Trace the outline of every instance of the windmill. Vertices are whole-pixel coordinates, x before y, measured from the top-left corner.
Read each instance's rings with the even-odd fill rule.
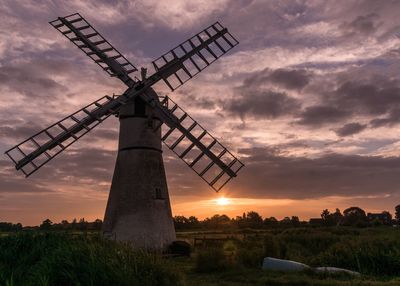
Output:
[[[136,247],[163,248],[176,239],[172,218],[167,184],[162,155],[161,141],[169,148],[217,192],[230,180],[234,177],[244,165],[186,112],[167,96],[159,96],[151,87],[161,80],[173,91],[207,67],[239,43],[218,21],[158,58],[152,62],[155,72],[147,77],[145,68],[140,69],[141,79],[130,76],[140,71],[133,65],[78,13],[63,16],[49,23],[66,37],[112,77],[118,77],[127,87],[126,91],[118,96],[104,96],[32,136],[5,152],[14,163],[17,170],[21,170],[27,177],[36,171],[111,115],[119,116],[120,126],[118,153],[103,225],[103,235],[119,240],[132,242]]]

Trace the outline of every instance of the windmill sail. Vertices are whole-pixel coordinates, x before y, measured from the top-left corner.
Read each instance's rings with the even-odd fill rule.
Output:
[[[124,94],[116,98],[106,96],[99,99],[41,131],[5,152],[15,164],[16,169],[20,170],[27,176],[33,173],[112,114],[117,113],[122,105],[132,101],[135,97],[139,96],[148,104],[154,108],[154,114],[168,127],[161,140],[205,181],[215,190],[219,191],[229,180],[233,178],[244,165],[230,152],[172,100],[166,97],[160,102],[151,86],[162,79],[171,90],[175,90],[204,69],[239,43],[219,22],[215,23],[152,62],[156,73],[137,82],[129,74],[138,70],[78,13],[61,17],[49,23],[71,41],[112,77],[117,77],[129,87]]]
[[[64,35],[112,77],[118,77],[126,84],[131,87],[135,83],[129,75],[131,73],[137,71],[137,68],[132,64],[114,47],[78,13],[77,13],[64,17],[60,17],[53,21],[49,22],[50,24]]]
[[[163,133],[162,140],[168,148],[169,148],[217,192],[230,180],[235,177],[244,164],[238,159],[234,155],[181,108],[166,95],[155,109],[156,113],[169,128]],[[161,126],[155,126],[156,129]],[[149,94],[150,90],[145,93]]]
[[[169,88],[173,91],[182,85],[187,81],[200,72],[239,43],[219,22],[216,22],[191,38],[180,44],[176,47],[158,58],[152,62],[155,69]]]
[[[117,98],[113,98],[109,96],[105,96],[97,100],[41,131],[32,136],[15,146],[5,152],[14,163],[17,169],[22,171],[27,176],[29,176],[72,144],[118,110],[125,102],[125,94]]]

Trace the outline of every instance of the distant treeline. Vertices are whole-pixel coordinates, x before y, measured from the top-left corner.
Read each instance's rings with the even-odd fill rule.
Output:
[[[102,224],[102,220],[98,219],[92,222],[89,222],[82,218],[78,220],[74,219],[70,222],[63,220],[59,223],[54,223],[49,219],[44,220],[39,226],[23,226],[20,223],[14,224],[6,222],[0,222],[0,231],[7,231],[34,230],[61,230],[84,231],[97,231],[101,230]]]
[[[186,216],[176,216],[173,218],[176,230],[186,230],[199,229],[203,230],[210,229],[244,229],[248,228],[257,229],[276,227],[322,226],[350,226],[363,227],[387,225],[385,226],[400,225],[400,204],[395,209],[395,213],[394,220],[391,213],[387,211],[379,213],[367,213],[362,209],[358,207],[351,207],[344,210],[343,213],[338,209],[331,213],[328,209],[323,210],[320,218],[312,218],[308,221],[300,221],[298,216],[285,217],[281,221],[274,217],[264,218],[255,211],[251,211],[235,218],[231,218],[224,214],[221,215],[217,214],[211,217],[200,220],[194,216],[184,217]],[[100,231],[102,227],[102,220],[97,219],[91,223],[82,218],[80,220],[74,219],[70,222],[63,220],[59,223],[54,223],[49,219],[44,220],[39,226],[23,226],[20,223],[14,224],[6,222],[0,222],[0,231],[9,231],[32,230],[91,231]]]
[[[331,213],[328,209],[323,210],[320,218],[312,218],[308,221],[300,221],[298,216],[285,217],[281,221],[274,217],[264,218],[255,211],[251,211],[235,218],[231,218],[226,215],[215,215],[204,220],[200,220],[193,216],[188,217],[182,216],[175,216],[174,221],[176,230],[205,229],[213,229],[236,228],[243,229],[247,228],[258,229],[276,227],[288,227],[311,226],[351,226],[362,227],[388,225],[386,226],[400,225],[400,204],[395,209],[395,220],[387,210],[380,213],[367,213],[362,209],[358,207],[351,207],[344,210],[343,213],[338,209]]]

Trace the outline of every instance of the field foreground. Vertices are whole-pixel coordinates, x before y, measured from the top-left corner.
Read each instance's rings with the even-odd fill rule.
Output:
[[[343,228],[305,228],[236,231],[179,232],[177,237],[196,244],[190,257],[167,257],[142,251],[134,251],[130,246],[103,239],[95,233],[50,232],[45,234],[40,232],[8,234],[0,237],[0,285],[197,285],[339,285],[360,285],[383,286],[400,285],[400,229],[384,227],[363,229]],[[314,273],[310,271],[299,273],[280,273],[261,270],[261,263],[264,256],[295,260],[313,266],[328,266],[341,267],[360,272],[361,276],[356,278],[345,274],[330,275]]]

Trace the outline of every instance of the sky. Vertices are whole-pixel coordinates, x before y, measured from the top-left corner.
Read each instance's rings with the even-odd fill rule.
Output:
[[[392,211],[400,202],[400,143],[398,139],[400,118],[400,42],[399,1],[348,0],[336,1],[269,1],[221,0],[187,1],[183,0],[103,1],[22,1],[0,0],[0,154],[28,137],[104,95],[120,94],[126,89],[119,80],[110,77],[48,23],[58,17],[78,12],[136,66],[150,67],[151,61],[216,21],[220,21],[241,43],[174,93],[160,87],[159,94],[167,94],[247,165],[220,193],[216,193],[165,146],[163,154],[174,215],[194,215],[200,218],[223,213],[234,217],[252,209],[265,217],[299,216],[301,220],[319,216],[322,210],[358,206],[369,212]],[[118,119],[111,117],[29,178],[25,178],[3,154],[0,158],[0,220],[35,225],[47,218],[57,222],[63,219],[84,218],[88,220],[103,218],[115,162],[118,139]],[[229,204],[219,205],[215,201],[222,196],[228,198]]]

